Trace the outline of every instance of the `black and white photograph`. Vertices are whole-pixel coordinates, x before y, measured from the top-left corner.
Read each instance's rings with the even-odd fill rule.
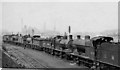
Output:
[[[1,50],[0,59],[0,67],[4,70],[37,70],[35,69],[42,70],[120,70],[120,33],[118,16],[119,8],[119,2],[87,2],[66,2],[61,2],[57,0],[58,1],[54,1],[32,2],[4,2],[0,3],[0,12],[2,16],[0,18],[0,24],[2,24],[0,28],[0,52]]]

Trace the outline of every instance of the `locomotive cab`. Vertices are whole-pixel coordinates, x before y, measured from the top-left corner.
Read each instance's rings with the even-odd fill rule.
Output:
[[[99,36],[97,37],[95,37],[91,39],[93,43],[93,46],[96,47],[100,45],[105,42],[110,42],[114,39],[111,37]]]
[[[93,47],[94,51],[94,59],[97,60],[98,60],[101,52],[100,48],[101,50],[101,44],[106,43],[112,42],[110,41],[114,39],[111,37],[99,36],[97,37],[95,37],[91,39],[93,44],[94,49]]]

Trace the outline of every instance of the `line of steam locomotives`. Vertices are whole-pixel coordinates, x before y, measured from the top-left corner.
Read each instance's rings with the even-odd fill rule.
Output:
[[[88,35],[85,36],[85,40],[81,39],[81,36],[79,35],[77,35],[77,39],[72,40],[72,35],[69,35],[69,39],[68,40],[68,36],[61,36],[59,35],[53,38],[41,38],[41,37],[36,35],[36,36],[24,35],[23,37],[20,33],[20,35],[17,34],[17,35],[12,34],[14,35],[4,35],[3,38],[3,42],[9,43],[17,45],[22,46],[25,48],[29,48],[41,51],[45,51],[45,52],[58,57],[72,61],[78,64],[79,65],[84,64],[86,66],[91,68],[95,66],[96,67],[102,70],[102,69],[105,70],[110,69],[108,70],[114,69],[119,70],[120,68],[120,44],[112,42],[113,38],[111,37],[102,36],[94,37],[90,39],[90,36]]]

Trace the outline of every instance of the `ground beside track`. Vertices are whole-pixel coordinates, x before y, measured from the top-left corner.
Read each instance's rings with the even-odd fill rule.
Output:
[[[11,45],[7,44],[4,44],[7,49],[9,52],[9,54],[12,54],[14,56],[18,56],[15,58],[19,58],[18,57],[23,59],[23,62],[24,60],[27,64],[27,59],[29,61],[28,57],[29,58],[32,59],[30,60],[34,59],[38,61],[39,63],[40,64],[41,64],[46,67],[51,68],[82,68],[80,69],[86,68],[84,66],[72,65],[70,65],[70,63],[62,59],[60,59],[51,55],[47,54],[43,52],[36,51],[31,49],[26,49],[28,48],[25,49],[21,47]]]

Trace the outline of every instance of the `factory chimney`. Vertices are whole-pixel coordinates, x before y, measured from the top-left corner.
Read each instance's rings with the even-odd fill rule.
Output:
[[[71,32],[71,27],[69,25],[68,31],[70,35]]]

